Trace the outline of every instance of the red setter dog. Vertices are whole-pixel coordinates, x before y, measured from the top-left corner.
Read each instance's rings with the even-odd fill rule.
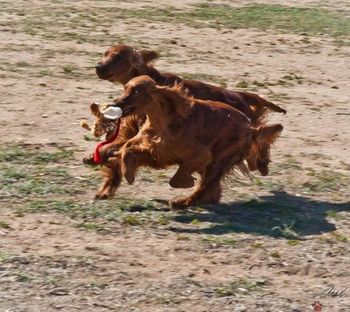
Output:
[[[217,203],[221,196],[221,180],[227,174],[231,173],[235,169],[239,169],[244,173],[248,173],[248,169],[244,166],[244,161],[252,149],[260,149],[260,145],[274,142],[284,128],[280,124],[255,128],[247,116],[238,110],[224,103],[200,100],[186,94],[183,84],[171,87],[157,86],[154,80],[147,76],[141,76],[131,80],[126,84],[124,94],[114,102],[121,108],[124,116],[139,114],[146,115],[146,119],[137,135],[128,141],[115,155],[114,163],[119,162],[122,174],[131,185],[134,181],[136,172],[139,167],[146,166],[162,169],[172,165],[180,165],[172,180],[176,184],[183,185],[193,180],[192,173],[197,172],[201,177],[198,186],[190,196],[171,201],[171,206],[180,208],[202,203]]]
[[[281,113],[285,113],[287,111],[255,94],[247,92],[232,91],[198,81],[192,80],[185,80],[175,75],[168,73],[161,73],[148,63],[158,57],[156,52],[142,50],[138,52],[129,46],[123,45],[115,45],[107,50],[101,62],[96,65],[96,72],[99,78],[114,82],[118,82],[124,85],[132,78],[142,75],[148,75],[155,81],[157,85],[171,86],[175,83],[182,83],[187,92],[196,98],[204,100],[211,100],[226,103],[244,113],[251,121],[253,126],[257,127],[264,124],[264,118],[269,109]],[[130,118],[126,118],[123,122],[121,129],[122,136],[113,144],[111,149],[108,145],[104,152],[107,157],[114,150],[118,149],[130,138],[137,134],[145,119],[145,115],[134,115]],[[266,155],[268,148],[262,146],[262,150],[252,150],[246,158],[250,171],[259,170],[262,175],[268,175],[268,164],[264,161],[269,158]]]
[[[278,106],[264,99],[253,93],[227,90],[213,85],[194,80],[186,80],[170,73],[161,73],[148,63],[158,57],[157,53],[153,51],[148,51],[142,50],[138,52],[131,47],[124,45],[115,45],[107,50],[101,62],[96,65],[96,72],[99,78],[114,82],[118,82],[124,85],[133,78],[142,75],[149,75],[158,85],[171,86],[175,83],[183,83],[184,87],[188,90],[189,94],[199,99],[217,101],[222,102],[234,107],[244,113],[252,122],[255,125],[263,119],[268,109],[282,113],[286,113],[286,111]]]
[[[251,93],[243,92],[235,92],[197,81],[189,80],[184,80],[177,76],[167,73],[161,73],[148,63],[158,57],[156,52],[142,50],[138,52],[129,46],[121,45],[116,45],[107,50],[102,60],[96,67],[97,74],[100,78],[114,82],[118,82],[124,85],[132,78],[145,74],[149,75],[158,85],[166,85],[171,86],[175,83],[182,83],[189,94],[201,99],[206,99],[223,102],[232,106],[243,112],[251,121],[253,126],[257,127],[264,124],[264,119],[268,109],[279,112],[285,113],[285,110],[270,102],[265,100],[258,96]],[[104,165],[104,169],[107,173],[107,178],[104,182],[96,198],[106,198],[112,196],[121,183],[120,166],[118,162],[108,162],[108,157],[121,148],[127,141],[138,133],[146,120],[146,116],[142,114],[138,115],[134,114],[123,118],[120,129],[120,134],[116,141],[111,144],[105,146],[101,151],[101,157],[105,160]],[[263,176],[268,174],[268,166],[270,159],[269,154],[270,144],[267,140],[265,143],[261,143],[258,148],[252,148],[246,158],[250,171],[259,170]],[[182,184],[177,183],[177,178],[169,180],[172,187],[191,187],[195,182],[189,180]],[[91,156],[84,161],[91,164]]]

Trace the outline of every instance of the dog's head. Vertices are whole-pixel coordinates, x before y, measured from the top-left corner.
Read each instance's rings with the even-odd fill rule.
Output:
[[[136,114],[145,113],[150,109],[151,105],[154,101],[154,97],[157,87],[155,81],[148,76],[144,75],[132,79],[124,86],[125,90],[123,95],[115,100],[114,101],[115,105],[121,108],[124,117],[125,116]]]
[[[148,63],[158,57],[157,52],[153,51],[149,51],[145,50],[137,51],[131,47],[126,45],[114,45],[107,50],[104,55],[101,61],[95,66],[96,70],[96,73],[100,79],[108,80],[114,82],[119,82],[123,84],[127,83],[134,76],[133,69],[139,69],[143,67]]]

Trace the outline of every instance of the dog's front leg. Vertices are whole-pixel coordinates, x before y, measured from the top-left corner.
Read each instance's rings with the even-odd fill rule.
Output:
[[[105,164],[107,165],[102,167],[102,171],[104,176],[105,176],[102,184],[99,190],[95,196],[96,199],[106,199],[112,197],[115,193],[118,187],[120,186],[122,178],[121,167],[121,162],[120,155],[117,156],[119,157],[113,157],[115,158],[111,159]]]
[[[122,159],[121,168],[122,174],[125,178],[129,184],[133,184],[138,168],[145,166],[149,167],[158,168],[157,162],[148,150],[137,148],[125,149],[122,153]]]
[[[133,184],[134,180],[135,180],[136,172],[138,167],[137,162],[137,155],[138,151],[132,150],[127,150],[123,152],[122,157],[122,167],[121,165],[122,174],[129,184]]]

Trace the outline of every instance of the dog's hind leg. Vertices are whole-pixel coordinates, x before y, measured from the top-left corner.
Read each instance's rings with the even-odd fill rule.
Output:
[[[210,204],[219,202],[221,195],[222,190],[220,182],[226,172],[224,164],[220,161],[216,160],[211,162],[204,171],[201,175],[201,180],[199,185],[195,191],[190,196],[186,197],[175,198],[175,199],[170,201],[170,206],[173,208],[183,208],[188,207],[195,204],[201,203]]]
[[[190,188],[194,186],[195,179],[192,175],[193,171],[189,169],[185,166],[184,165],[180,165],[178,169],[174,175],[169,181],[169,185],[174,188]]]
[[[243,162],[244,157],[244,153],[239,153],[235,153],[227,154],[225,158],[214,157],[214,161],[210,162],[203,172],[201,172],[201,180],[199,185],[195,191],[188,197],[176,198],[170,201],[170,206],[173,208],[184,208],[193,205],[202,203],[203,204],[213,204],[218,203],[221,197],[222,192],[221,181],[227,172],[234,166],[239,164]]]
[[[196,157],[189,157],[181,164],[173,177],[169,180],[169,185],[174,188],[189,188],[194,186],[195,179],[192,175],[193,172],[198,171],[207,166],[210,162],[212,158],[210,151],[204,150],[197,153]]]

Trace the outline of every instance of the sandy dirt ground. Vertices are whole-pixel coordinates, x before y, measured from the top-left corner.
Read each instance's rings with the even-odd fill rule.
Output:
[[[212,27],[211,21],[196,21],[197,17],[177,19],[151,11],[158,8],[172,10],[177,14],[193,10],[200,3],[244,8],[257,2],[251,1],[100,1],[35,1],[1,1],[0,103],[0,311],[175,311],[212,312],[231,311],[294,312],[314,311],[312,304],[318,300],[323,306],[322,311],[350,311],[350,108],[350,46],[343,40],[350,37],[349,31],[336,38],[323,32],[312,34],[273,27],[230,27],[217,21],[217,27]],[[121,87],[98,79],[93,68],[109,45],[123,42],[136,48],[155,49],[162,54],[155,64],[158,69],[236,89],[259,93],[287,110],[287,115],[270,113],[269,122],[283,123],[284,132],[272,150],[271,174],[267,177],[256,176],[251,180],[241,177],[226,182],[222,204],[208,207],[194,207],[182,212],[170,211],[165,201],[189,190],[172,190],[167,183],[174,169],[163,171],[142,170],[134,186],[123,184],[113,199],[101,202],[92,201],[100,180],[97,170],[82,165],[81,158],[92,150],[95,144],[79,126],[79,119],[89,117],[88,105],[94,100],[109,101],[121,94]],[[299,0],[287,5],[312,10],[322,10],[348,18],[350,9],[349,1],[317,1]],[[260,5],[286,5],[285,1],[263,0]],[[333,286],[333,296],[318,295]]]

